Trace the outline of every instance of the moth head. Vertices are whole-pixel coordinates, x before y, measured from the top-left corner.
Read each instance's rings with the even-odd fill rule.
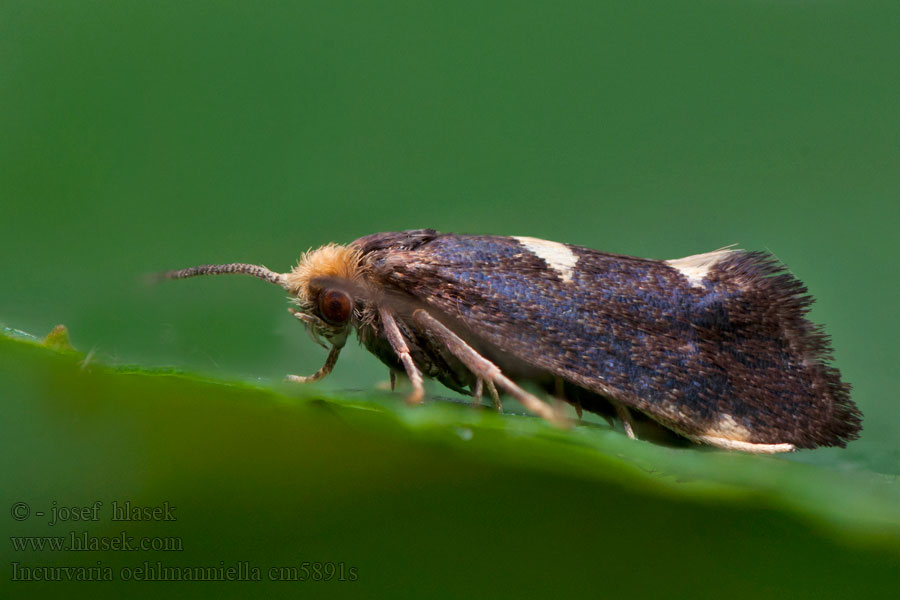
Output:
[[[360,299],[362,295],[362,268],[360,264],[361,253],[356,247],[331,244],[303,253],[298,263],[289,273],[276,273],[263,266],[239,263],[216,265],[205,265],[164,273],[162,278],[177,279],[203,275],[239,273],[251,275],[281,286],[289,292],[291,302],[297,307],[290,309],[293,315],[303,322],[314,340],[322,345],[322,337],[335,346],[343,346],[351,327],[358,322]]]
[[[343,346],[350,329],[358,320],[359,311],[357,307],[358,300],[354,288],[345,281],[330,278],[313,280],[307,295],[292,299],[298,307],[289,309],[293,315],[303,322],[314,341],[324,346],[320,339],[324,338],[335,346]]]
[[[352,325],[358,322],[358,306],[361,295],[361,282],[360,251],[354,247],[334,244],[329,244],[304,253],[292,271],[284,276],[286,289],[291,293],[293,303],[298,307],[292,313],[305,323],[314,340],[321,344],[319,337],[324,337],[333,345],[342,346]]]

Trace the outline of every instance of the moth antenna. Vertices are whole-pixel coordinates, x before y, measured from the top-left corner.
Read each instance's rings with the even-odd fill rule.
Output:
[[[231,263],[216,265],[201,265],[184,269],[165,272],[158,275],[158,279],[180,279],[204,275],[233,274],[242,274],[251,275],[287,289],[286,279],[284,274],[274,272],[262,266],[242,263]]]

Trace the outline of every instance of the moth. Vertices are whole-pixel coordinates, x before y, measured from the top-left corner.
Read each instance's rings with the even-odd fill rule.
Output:
[[[608,418],[619,418],[627,435],[633,438],[637,423],[650,423],[694,442],[744,452],[771,453],[823,446],[842,446],[859,436],[862,416],[833,365],[828,336],[805,317],[813,300],[802,283],[770,254],[727,248],[675,260],[655,260],[607,253],[578,246],[525,237],[450,234],[425,229],[369,235],[346,245],[329,244],[305,253],[289,273],[276,273],[262,266],[241,263],[198,266],[162,274],[169,279],[232,273],[251,275],[285,288],[293,305],[289,310],[320,344],[330,348],[325,364],[312,376],[287,376],[298,383],[320,380],[332,371],[352,329],[362,344],[390,368],[392,387],[395,373],[405,373],[411,383],[410,403],[424,401],[423,377],[431,378],[480,402],[486,391],[500,409],[499,390],[514,397],[530,412],[557,423],[565,421],[558,407],[565,402]],[[520,385],[526,382],[558,399],[550,404]]]

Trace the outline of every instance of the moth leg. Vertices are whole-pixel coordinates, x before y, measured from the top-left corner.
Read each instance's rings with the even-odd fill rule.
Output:
[[[396,380],[396,374],[393,369],[389,369],[390,388],[392,392],[395,390]]]
[[[309,376],[287,375],[286,380],[299,383],[308,383],[320,380],[329,374],[332,370],[336,363],[341,350],[343,346],[332,346],[324,364],[317,372]]]
[[[495,385],[492,380],[487,380],[487,386],[492,399],[493,405],[495,409],[498,413],[502,413],[502,406],[499,395]]]
[[[555,424],[562,424],[563,420],[552,407],[521,388],[503,374],[497,366],[483,357],[439,321],[420,308],[413,312],[413,320],[446,345],[448,350],[478,377],[502,387],[518,400],[531,412]]]
[[[619,417],[622,421],[626,435],[631,439],[636,439],[633,428],[633,423],[628,408],[619,402],[611,401]]]
[[[565,399],[564,388],[562,379],[559,377],[554,377],[554,397],[555,407],[558,411],[562,412]]]
[[[413,362],[412,357],[392,314],[388,309],[380,306],[379,311],[386,335],[393,349],[404,366],[413,389],[406,398],[407,404],[421,404],[424,399],[424,388],[422,376],[420,372]]]
[[[483,393],[483,385],[484,381],[481,377],[477,377],[474,389],[472,390],[473,402],[473,406],[480,406]]]
[[[564,380],[560,377],[554,377],[554,396],[557,400],[561,411],[562,401],[568,402],[574,406],[579,421],[583,420],[582,419],[583,412],[580,400],[568,400],[565,395]]]
[[[555,398],[556,397],[561,399],[565,399],[564,388],[564,383],[561,377],[554,377]]]
[[[569,401],[566,399],[564,388],[564,380],[560,377],[554,377],[555,391],[555,396],[559,401],[568,401],[574,406],[579,421],[582,420],[582,415],[583,413],[581,404],[579,400]]]

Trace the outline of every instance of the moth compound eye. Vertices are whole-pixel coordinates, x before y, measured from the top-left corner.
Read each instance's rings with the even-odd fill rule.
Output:
[[[318,302],[319,310],[321,317],[330,324],[335,325],[341,325],[347,322],[350,318],[352,311],[352,301],[350,297],[347,293],[340,290],[331,289],[325,291],[320,294]]]

